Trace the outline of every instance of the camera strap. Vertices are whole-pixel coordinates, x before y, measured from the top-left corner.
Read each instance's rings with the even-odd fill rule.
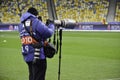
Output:
[[[33,39],[37,42],[39,42],[39,40],[38,39],[34,37],[32,26],[32,20],[30,20],[30,32],[28,29],[25,23],[27,20],[26,20],[23,22],[24,26],[25,29]]]
[[[39,43],[39,40],[34,37],[32,26],[32,21],[31,19],[29,23],[30,29],[29,31],[26,25],[28,23],[25,23],[27,20],[25,22],[24,20],[24,24],[23,22],[25,30],[27,31],[34,41],[34,43],[32,43],[32,45],[35,49],[34,55],[34,59],[33,62],[36,62],[36,59],[41,59],[39,58],[40,54],[40,49],[42,46],[43,48],[42,43],[43,42]]]

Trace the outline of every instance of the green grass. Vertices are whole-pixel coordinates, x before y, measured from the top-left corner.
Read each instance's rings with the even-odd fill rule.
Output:
[[[118,32],[63,32],[62,51],[61,76],[61,80],[120,80],[120,33]],[[28,73],[27,66],[23,60],[23,58],[21,54],[21,46],[18,32],[0,32],[0,80],[28,80]],[[57,80],[58,74],[58,60],[59,54],[58,54],[52,59],[48,59],[47,63],[48,63],[47,67],[48,65],[46,76],[46,80]],[[6,40],[6,42],[3,41]]]

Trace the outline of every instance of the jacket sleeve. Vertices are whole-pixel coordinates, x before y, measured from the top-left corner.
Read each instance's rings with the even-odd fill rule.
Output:
[[[47,26],[43,23],[40,21],[38,21],[36,29],[37,29],[37,33],[38,31],[40,35],[41,35],[42,39],[46,40],[46,39],[51,37],[53,35],[55,27],[54,28],[54,24],[52,24],[52,23]]]

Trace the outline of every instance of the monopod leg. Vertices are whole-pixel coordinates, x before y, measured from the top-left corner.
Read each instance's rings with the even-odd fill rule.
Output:
[[[58,80],[60,80],[60,76],[61,72],[60,73],[61,69],[61,56],[62,44],[62,28],[60,28],[59,35],[60,39],[59,37],[60,42],[60,46],[59,50],[60,48],[59,55],[59,63],[58,76]]]

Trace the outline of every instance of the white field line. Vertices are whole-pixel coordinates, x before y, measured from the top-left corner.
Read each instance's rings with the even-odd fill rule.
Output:
[[[78,30],[70,29],[66,30],[68,29],[63,29],[63,31],[79,31],[83,32],[81,31],[85,32],[83,31],[90,32],[120,32],[120,30]]]
[[[85,32],[83,31],[90,32],[120,32],[120,30],[80,30],[68,29],[63,29],[63,31],[79,31],[83,32],[81,31]],[[0,32],[9,31],[7,32],[12,31],[17,31],[15,30],[0,30]]]
[[[120,78],[112,78],[110,79],[102,79],[105,80],[120,80]]]

